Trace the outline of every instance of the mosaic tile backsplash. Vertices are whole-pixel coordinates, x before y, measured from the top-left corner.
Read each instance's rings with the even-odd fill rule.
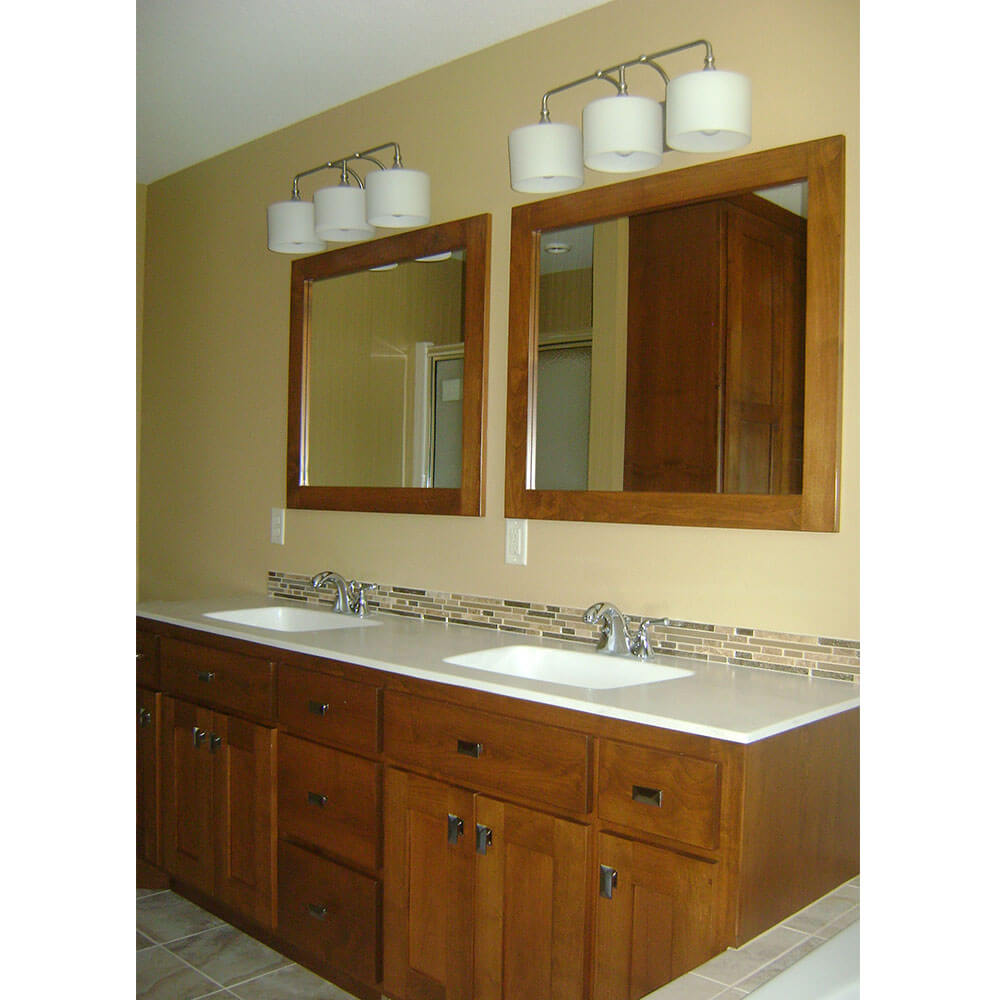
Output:
[[[650,643],[654,653],[858,683],[860,667],[860,642],[852,640],[785,633],[761,629],[672,620],[668,624],[649,627]],[[376,589],[367,596],[370,610],[442,623],[465,625],[511,633],[552,638],[593,646],[599,638],[599,629],[582,622],[584,609],[541,603],[443,592],[376,582]],[[333,602],[329,590],[313,590],[308,576],[269,571],[266,590],[272,596],[318,606],[328,606]],[[622,609],[631,624],[642,619]]]

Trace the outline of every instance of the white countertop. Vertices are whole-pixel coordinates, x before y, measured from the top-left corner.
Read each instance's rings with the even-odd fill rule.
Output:
[[[233,624],[203,617],[209,612],[276,605],[302,607],[296,603],[256,595],[172,602],[152,601],[137,605],[137,615],[148,619],[404,675],[692,734],[747,744],[860,705],[858,688],[850,683],[676,657],[652,657],[649,662],[691,670],[691,676],[634,686],[599,690],[574,687],[497,674],[447,663],[444,658],[490,647],[525,645],[580,650],[582,645],[474,627],[415,620],[389,614],[375,614],[369,619],[381,623],[376,627],[290,632]],[[607,656],[607,671],[614,671],[617,657]]]

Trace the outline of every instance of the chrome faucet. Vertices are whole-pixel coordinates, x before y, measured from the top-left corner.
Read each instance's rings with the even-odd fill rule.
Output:
[[[369,613],[365,596],[367,591],[371,591],[376,589],[376,585],[372,583],[366,583],[351,579],[348,585],[348,592],[349,596],[348,607],[351,612],[359,617],[364,617]]]
[[[322,571],[311,578],[311,586],[315,589],[320,589],[330,582],[336,587],[333,609],[338,612],[346,613],[350,611],[350,602],[349,585],[342,575],[332,571]]]
[[[629,633],[627,623],[618,608],[605,602],[597,602],[587,609],[582,618],[588,624],[600,626],[602,637],[598,643],[597,652],[615,655],[630,655],[632,638]]]
[[[595,652],[626,656],[632,655],[646,661],[651,654],[648,632],[649,626],[657,624],[669,624],[669,619],[665,618],[650,619],[644,617],[634,633],[630,631],[627,621],[618,608],[606,602],[597,602],[587,609],[582,618],[588,624],[600,626],[602,635]]]

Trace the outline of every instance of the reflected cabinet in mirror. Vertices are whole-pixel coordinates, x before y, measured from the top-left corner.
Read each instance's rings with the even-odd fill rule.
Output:
[[[291,296],[287,493],[289,508],[482,515],[490,215],[483,215],[339,249],[293,262]]]
[[[505,513],[507,517],[837,531],[840,434],[843,238],[843,137],[834,137],[661,174],[516,207],[512,214]]]

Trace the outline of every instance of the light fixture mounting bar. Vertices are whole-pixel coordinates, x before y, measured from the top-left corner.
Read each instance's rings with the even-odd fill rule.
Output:
[[[346,156],[329,160],[319,165],[296,174],[292,181],[292,200],[300,200],[299,181],[303,178],[326,169],[342,169],[342,177],[346,182],[345,172],[349,172],[363,189],[364,185],[360,176],[346,165],[349,160],[363,159],[375,164],[380,169],[385,169],[382,163],[371,154],[391,147],[394,151],[393,168],[401,168],[403,164],[399,144],[393,140],[362,151],[350,153]]]
[[[632,59],[616,63],[604,69],[599,69],[588,75],[550,89],[542,95],[540,121],[550,122],[548,99],[553,95],[595,80],[603,80],[617,87],[619,94],[627,94],[624,74],[625,69],[638,65],[645,65],[657,71],[667,86],[669,78],[664,70],[654,61],[698,46],[704,46],[706,51],[704,69],[708,70],[715,69],[714,53],[710,42],[705,39],[698,39],[646,55],[642,54]],[[617,73],[617,79],[612,78]]]

